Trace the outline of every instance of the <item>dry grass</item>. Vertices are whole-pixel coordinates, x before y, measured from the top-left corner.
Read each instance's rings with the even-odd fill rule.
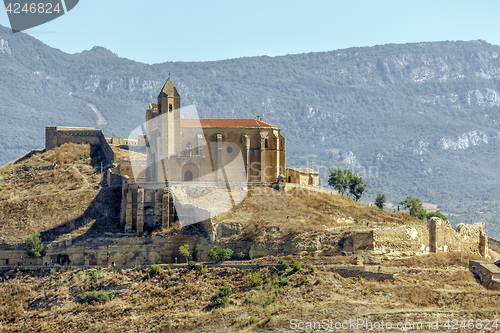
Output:
[[[413,223],[418,224],[424,223],[404,212],[392,213],[371,206],[367,206],[346,197],[332,194],[328,195],[304,190],[288,193],[281,192],[264,187],[250,189],[247,197],[237,206],[229,212],[216,217],[216,222],[230,221],[250,225],[255,223],[267,227],[278,227],[298,230],[304,228],[312,230],[322,230],[326,228],[345,227],[349,229],[353,227],[364,228],[377,226],[381,223],[387,226]]]
[[[134,149],[139,150],[139,147],[130,146],[132,147],[129,150],[127,146],[115,145],[111,145],[112,148],[115,153],[115,160],[123,160],[127,161],[132,160],[144,160],[148,157],[147,156],[144,152],[138,151],[134,151]]]
[[[403,212],[393,213],[362,204],[344,196],[305,191],[301,190],[288,193],[280,192],[266,187],[250,188],[248,195],[242,202],[229,212],[217,216],[212,220],[215,224],[227,222],[232,223],[241,223],[245,229],[242,234],[233,238],[245,239],[256,243],[282,245],[294,243],[313,247],[315,242],[320,241],[325,245],[324,250],[329,250],[328,244],[336,244],[345,232],[352,231],[366,231],[378,227],[398,226],[404,224],[420,224],[425,223]]]
[[[360,278],[342,278],[337,273],[325,271],[320,264],[314,273],[304,269],[300,272],[284,271],[271,268],[249,270],[219,267],[205,268],[202,272],[180,268],[170,270],[162,269],[160,273],[151,278],[147,276],[148,269],[126,269],[118,271],[106,267],[99,273],[77,269],[64,270],[57,273],[26,273],[11,271],[1,276],[0,293],[0,330],[8,332],[13,331],[63,332],[70,331],[131,332],[175,330],[197,332],[249,332],[269,330],[284,332],[289,330],[291,318],[306,321],[318,321],[324,319],[339,321],[359,318],[397,322],[472,318],[477,319],[494,319],[498,312],[500,301],[498,293],[487,290],[477,283],[472,275],[461,267],[453,264],[456,260],[456,254],[422,257],[408,269],[399,274],[394,281],[379,282]],[[78,297],[83,293],[92,290],[101,290],[114,295],[114,299],[103,304],[83,304]],[[233,292],[228,308],[218,307],[209,299],[222,286],[230,286]],[[255,272],[259,274],[263,282],[260,286],[251,287],[249,279]],[[303,268],[318,262],[311,258],[298,258]],[[285,278],[289,280],[288,286],[282,286],[279,282]],[[441,265],[443,261],[452,263],[444,269]],[[307,278],[305,284],[299,280],[302,274]],[[267,258],[276,264],[278,258]],[[255,322],[249,322],[253,315]]]
[[[46,232],[44,239],[51,240],[50,234],[55,237],[51,230],[66,224],[67,228],[63,228],[66,232],[88,225],[72,236],[78,236],[85,232],[91,227],[87,224],[94,222],[104,215],[116,214],[107,210],[102,203],[107,200],[111,203],[113,195],[106,199],[98,187],[101,180],[100,169],[100,157],[99,152],[88,144],[76,144],[68,143],[49,151],[35,154],[29,158],[8,164],[0,169],[0,242],[15,243],[22,241],[27,235],[34,231]],[[101,215],[95,213],[100,208],[104,208]],[[59,229],[59,234],[64,231]]]

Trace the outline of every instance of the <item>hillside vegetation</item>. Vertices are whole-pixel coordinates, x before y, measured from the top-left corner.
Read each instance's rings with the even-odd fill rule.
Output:
[[[447,320],[496,320],[500,299],[498,292],[489,291],[479,284],[465,267],[469,259],[477,259],[466,256],[464,261],[460,263],[460,255],[448,253],[382,263],[381,269],[399,273],[392,280],[376,281],[358,277],[344,278],[330,269],[331,265],[344,263],[353,257],[343,257],[316,259],[307,257],[280,259],[297,260],[301,267],[297,272],[291,268],[285,270],[275,267],[280,258],[274,257],[245,263],[253,266],[242,267],[206,266],[202,269],[189,270],[184,264],[169,268],[164,266],[154,275],[149,267],[117,270],[112,268],[88,269],[71,268],[48,272],[3,271],[0,275],[0,328],[3,332],[34,331],[41,332],[97,331],[102,332],[174,331],[191,332],[249,332],[262,331],[289,332],[292,319],[304,322],[320,322],[325,319],[334,323],[360,319],[371,322],[405,323],[439,321],[439,330],[429,330],[424,327],[423,331],[451,331],[444,326]],[[220,295],[223,290],[228,300],[222,301]],[[356,331],[369,331],[363,325]]]

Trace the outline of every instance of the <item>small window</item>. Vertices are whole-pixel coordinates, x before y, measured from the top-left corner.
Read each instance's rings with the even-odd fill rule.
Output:
[[[170,105],[169,103],[169,111],[171,112],[173,108],[171,103]]]
[[[233,150],[232,147],[227,147],[226,151],[228,152],[226,153],[232,153]]]
[[[268,146],[268,139],[265,139],[265,147],[267,150]]]

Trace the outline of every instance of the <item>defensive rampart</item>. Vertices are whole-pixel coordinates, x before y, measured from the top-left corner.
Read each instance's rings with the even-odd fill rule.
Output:
[[[75,143],[79,144],[86,143],[93,145],[99,146],[108,163],[114,163],[115,155],[101,129],[73,127],[46,126],[46,132],[45,149],[49,150],[59,146],[65,143]]]
[[[460,251],[480,255],[485,258],[488,254],[488,237],[485,231],[484,223],[478,223],[471,225],[463,224],[459,224],[453,229],[448,221],[444,221],[438,218],[431,218],[426,225],[405,225],[398,227],[382,228],[378,228],[368,232],[358,232],[346,236],[341,244],[344,251],[353,252],[363,250],[371,250],[381,253],[385,253],[395,251],[421,254]]]

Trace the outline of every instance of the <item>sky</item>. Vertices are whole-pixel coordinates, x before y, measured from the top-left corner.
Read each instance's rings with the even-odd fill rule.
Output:
[[[95,46],[103,46],[119,56],[150,64],[171,61],[209,61],[261,55],[274,56],[321,51],[328,51],[352,47],[397,43],[481,39],[500,46],[500,0],[435,0],[431,1],[425,0],[348,0],[313,0],[309,1],[281,0],[177,0],[80,0],[76,7],[59,18],[28,30],[24,32],[53,47],[69,53],[75,53],[90,49]],[[0,24],[10,27],[6,11],[3,6],[0,10]]]

